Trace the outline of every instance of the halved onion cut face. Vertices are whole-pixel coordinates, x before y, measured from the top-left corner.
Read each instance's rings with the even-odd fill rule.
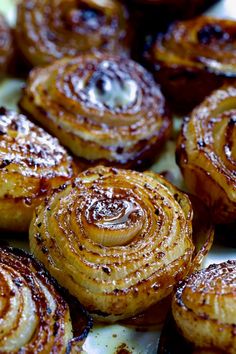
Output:
[[[126,170],[98,166],[78,175],[74,182],[64,185],[38,208],[32,221],[30,229],[30,245],[33,252],[45,265],[52,275],[75,296],[79,299],[94,316],[104,321],[115,321],[130,317],[145,310],[170,294],[176,282],[187,274],[192,264],[194,249],[192,238],[192,210],[189,198],[159,175],[151,172],[142,173]]]
[[[101,1],[89,0],[78,1],[74,0],[23,0],[18,3],[17,14],[16,39],[19,48],[25,59],[34,66],[44,65],[66,56],[72,57],[85,52],[98,50],[107,52],[120,53],[129,52],[129,47],[130,35],[128,35],[128,14],[125,6],[116,0],[105,0]]]
[[[213,219],[215,223],[226,223],[235,222],[236,218],[236,89],[232,86],[226,86],[214,92],[209,97],[191,113],[190,118],[185,121],[177,146],[177,160],[180,166],[187,186],[190,191],[207,204],[211,210]]]
[[[50,276],[45,270],[43,266],[39,263],[31,256],[20,250],[9,248],[0,248],[0,347],[1,353],[18,353],[22,351],[25,353],[68,353],[79,352],[82,344],[88,332],[88,324],[89,320],[81,310],[80,304],[77,304],[78,317],[81,324],[80,330],[74,331],[72,327],[70,311],[69,305],[64,297],[65,293]]]
[[[100,164],[127,168],[131,168],[149,165],[158,155],[160,148],[170,135],[171,129],[171,118],[165,103],[165,99],[150,73],[140,65],[134,61],[110,54],[98,53],[94,54],[88,53],[72,58],[65,58],[56,61],[46,67],[33,69],[30,74],[23,96],[20,102],[21,108],[42,124],[47,129],[60,140],[62,144],[69,148],[87,167]]]
[[[173,299],[172,305],[173,315],[177,325],[183,335],[189,342],[193,343],[196,348],[203,349],[214,352],[228,353],[232,354],[236,352],[236,339],[235,335],[236,315],[236,261],[229,261],[224,263],[211,265],[208,268],[192,274],[180,284]]]

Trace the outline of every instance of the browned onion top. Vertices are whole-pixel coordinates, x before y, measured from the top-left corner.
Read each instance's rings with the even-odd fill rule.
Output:
[[[1,178],[0,187],[0,193],[3,197],[6,194],[16,196],[14,197],[26,196],[34,193],[35,184],[41,183],[42,192],[55,182],[46,182],[49,181],[55,181],[56,187],[73,176],[72,159],[68,155],[65,149],[59,145],[58,141],[43,130],[32,123],[24,116],[14,112],[0,108],[0,172]],[[25,195],[25,188],[27,192]]]
[[[191,206],[187,197],[172,186],[160,176],[152,173],[140,173],[98,166],[79,175],[73,184],[66,185],[53,194],[47,201],[38,208],[30,229],[30,243],[33,251],[58,280],[62,284],[74,295],[95,315],[102,315],[103,319],[110,321],[128,317],[142,311],[169,294],[173,286],[190,268],[194,249],[191,238]],[[46,256],[42,250],[46,248]]]
[[[236,319],[236,261],[229,261],[223,263],[211,265],[207,268],[192,274],[181,282],[173,299],[172,305],[173,315],[178,327],[185,338],[189,341],[194,344],[195,348],[205,352],[235,353],[236,347],[235,331]]]
[[[51,62],[56,59],[66,56],[74,56],[79,53],[93,49],[97,49],[112,52],[118,52],[123,47],[126,40],[127,32],[127,12],[124,6],[120,4],[117,0],[107,0],[103,1],[93,0],[36,0],[24,0],[18,5],[17,34],[18,44],[29,62],[35,65],[44,64]]]
[[[153,49],[153,54],[156,60],[164,63],[173,67],[177,65],[188,67],[206,69],[217,74],[223,74],[227,76],[236,76],[235,63],[236,65],[236,22],[232,20],[226,20],[202,16],[189,21],[178,22],[171,26],[165,35],[159,35],[157,40]]]
[[[189,119],[185,122],[178,146],[178,159],[185,175],[187,184],[194,190],[191,191],[202,199],[212,208],[216,222],[231,222],[235,220],[236,216],[236,88],[229,86],[216,91],[204,101],[201,105],[194,109]],[[204,174],[206,183],[209,183],[209,190],[203,190],[201,179]],[[191,171],[192,176],[196,175],[195,179],[189,175],[186,176],[186,170]],[[218,196],[221,192],[221,197]]]

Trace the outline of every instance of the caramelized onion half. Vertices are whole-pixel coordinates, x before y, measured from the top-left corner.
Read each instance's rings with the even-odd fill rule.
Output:
[[[128,27],[127,23],[128,15],[125,7],[116,0],[45,0],[22,0],[18,6],[18,11],[16,33],[17,42],[20,49],[27,60],[33,65],[42,65],[50,63],[55,60],[67,56],[73,56],[91,50],[99,50],[118,53],[122,50],[128,51],[127,35]]]
[[[56,283],[36,260],[22,251],[9,248],[0,248],[0,313],[1,317],[0,328],[0,349],[1,353],[71,353],[80,351],[82,342],[85,338],[88,331],[83,329],[77,338],[73,338],[73,332],[71,322],[69,307],[60,292],[60,289]],[[81,321],[84,322],[84,314],[81,314]],[[77,309],[79,314],[80,309],[80,304]]]
[[[160,83],[171,104],[178,110],[184,112],[188,112],[198,104],[215,89],[220,87],[225,81],[230,82],[235,81],[236,75],[236,55],[235,51],[236,39],[236,21],[201,16],[192,20],[174,23],[165,34],[158,35],[157,39],[150,51],[148,57],[157,79]]]
[[[179,191],[159,175],[151,172],[143,173],[99,166],[90,169],[80,174],[73,184],[66,184],[39,206],[32,221],[30,229],[30,244],[32,252],[43,262],[52,275],[78,299],[99,320],[111,322],[130,317],[141,312],[169,295],[177,281],[186,275],[191,266],[194,248],[191,238],[192,234],[191,222],[192,218],[192,212],[191,205],[187,196]]]
[[[13,43],[12,34],[10,29],[3,16],[0,13],[0,75],[5,74],[8,69],[9,69],[9,65],[12,59],[13,53]]]
[[[214,221],[217,223],[224,223],[236,221],[236,89],[233,87],[225,87],[216,91],[191,113],[190,118],[186,120],[183,126],[182,133],[179,139],[177,150],[177,159],[183,173],[185,181],[190,191],[201,199],[211,208]]]
[[[164,98],[150,74],[138,64],[130,60],[119,58],[115,56],[100,54],[92,55],[88,54],[72,59],[62,59],[45,68],[35,69],[31,74],[21,102],[21,107],[59,138],[62,143],[71,149],[74,154],[84,159],[85,163],[120,165],[127,167],[136,166],[153,159],[159,151],[160,146],[170,134],[170,118],[166,110]]]
[[[32,217],[33,210],[50,191],[71,178],[73,175],[73,169],[72,160],[68,155],[64,148],[60,146],[57,139],[53,138],[42,129],[36,126],[32,123],[24,116],[1,108],[0,111],[0,209],[1,213],[0,218],[0,229],[16,231],[27,231]]]
[[[236,320],[236,261],[229,261],[225,263],[211,265],[207,269],[194,273],[181,283],[177,291],[172,304],[173,315],[178,327],[186,339],[201,349],[205,349],[205,352],[228,353],[232,354],[236,352],[236,338],[235,334]]]

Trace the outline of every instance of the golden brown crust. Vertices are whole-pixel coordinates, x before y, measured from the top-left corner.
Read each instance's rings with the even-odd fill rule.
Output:
[[[50,63],[57,59],[67,56],[75,56],[80,53],[86,52],[90,50],[98,50],[116,53],[128,51],[128,15],[125,7],[116,0],[107,0],[103,1],[93,0],[58,0],[23,0],[18,6],[18,11],[16,33],[17,42],[20,49],[27,60],[33,65],[42,65]]]
[[[0,306],[1,323],[0,324],[0,349],[1,353],[18,353],[22,351],[25,353],[72,353],[74,349],[78,353],[81,347],[80,338],[73,338],[73,334],[69,307],[60,293],[60,289],[56,283],[36,260],[22,251],[9,248],[0,248],[0,281],[1,285]]]
[[[235,321],[236,317],[236,261],[229,261],[225,263],[211,265],[206,269],[193,274],[180,284],[172,303],[173,315],[178,326],[185,338],[201,349],[206,349],[206,352],[213,352],[230,353],[235,353],[236,349]]]
[[[231,82],[235,80],[236,74],[235,66],[236,58],[234,47],[236,31],[236,22],[232,20],[225,20],[202,16],[192,20],[179,22],[172,24],[166,34],[160,34],[147,56],[155,73],[156,79],[160,82],[164,92],[172,105],[175,109],[181,112],[188,112],[195,106],[201,102],[203,98],[213,90],[219,87],[226,81]]]
[[[0,228],[6,230],[27,231],[33,210],[51,190],[57,187],[72,177],[74,173],[74,168],[72,160],[68,155],[64,148],[59,145],[58,140],[52,137],[42,129],[36,126],[25,117],[16,113],[0,108],[0,207],[1,213],[0,224]]]
[[[154,173],[143,173],[99,166],[90,169],[80,174],[73,184],[69,184],[55,193],[38,208],[30,226],[30,243],[31,249],[56,279],[81,301],[84,306],[98,319],[104,321],[115,321],[126,318],[141,312],[170,294],[178,279],[182,279],[188,272],[191,266],[194,248],[191,238],[192,231],[191,227],[192,211],[188,197],[179,191],[162,177]],[[40,243],[36,236],[40,234]]]
[[[184,178],[189,190],[205,202],[211,209],[213,218],[216,223],[227,223],[236,221],[236,148],[235,144],[236,124],[235,116],[236,108],[236,89],[233,87],[225,87],[216,91],[191,113],[190,118],[185,121],[177,146],[177,161],[181,168]]]
[[[10,63],[12,59],[13,53],[13,40],[11,30],[4,18],[0,13],[0,75],[2,75],[6,73],[9,68]]]
[[[202,265],[204,258],[206,257],[212,246],[214,238],[214,226],[211,220],[209,209],[197,198],[192,195],[189,195],[193,210],[193,215],[192,226],[193,230],[192,237],[193,243],[195,247],[194,254],[192,260],[190,269],[189,274],[200,269]],[[158,325],[163,324],[170,310],[171,305],[172,293],[170,296],[166,297],[157,303],[150,307],[145,311],[138,315],[129,319],[122,321],[126,324],[136,326],[147,326]]]
[[[133,167],[141,164],[143,160],[154,159],[158,152],[161,145],[170,134],[171,124],[170,118],[166,109],[164,97],[150,74],[138,64],[130,60],[111,55],[99,54],[94,55],[88,54],[72,59],[63,59],[45,68],[39,68],[32,71],[22,99],[20,103],[21,107],[59,138],[62,143],[71,149],[74,154],[90,162],[124,166],[125,167]]]

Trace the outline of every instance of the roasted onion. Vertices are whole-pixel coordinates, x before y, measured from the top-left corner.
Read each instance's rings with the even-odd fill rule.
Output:
[[[18,6],[18,11],[16,33],[17,42],[19,47],[27,61],[33,65],[43,65],[65,56],[74,56],[80,53],[91,50],[98,50],[116,53],[128,51],[129,40],[128,39],[128,15],[124,6],[116,0],[44,0],[22,0]]]
[[[226,223],[236,221],[236,88],[232,87],[224,87],[216,91],[191,113],[190,118],[186,119],[178,142],[177,153],[177,160],[181,168],[187,186],[190,191],[201,199],[210,207],[215,223]]]
[[[0,248],[0,314],[1,318],[0,327],[0,349],[1,353],[17,353],[21,352],[28,353],[76,353],[80,352],[82,343],[87,334],[89,326],[89,317],[82,311],[80,321],[85,323],[85,318],[87,318],[87,326],[82,327],[78,337],[73,337],[73,332],[69,306],[62,295],[63,291],[36,260],[22,251],[9,248]],[[77,309],[79,315],[81,307],[79,303]]]
[[[229,261],[224,263],[211,265],[208,268],[192,274],[180,284],[174,297],[172,304],[173,315],[177,325],[184,337],[196,346],[199,350],[204,349],[203,353],[225,353],[234,354],[236,351],[236,338],[235,334],[236,320],[236,261]]]
[[[0,213],[0,229],[12,231],[28,231],[29,224],[32,217],[33,210],[52,189],[57,187],[69,179],[73,176],[74,169],[71,157],[69,157],[65,149],[60,146],[57,139],[53,138],[42,129],[36,126],[32,123],[24,116],[1,108],[0,111]]]
[[[10,29],[3,16],[0,13],[0,75],[2,75],[6,73],[9,68],[10,64],[12,60],[13,52],[13,43],[12,34]]]
[[[165,105],[165,100],[150,74],[138,64],[130,60],[110,55],[99,54],[93,55],[88,54],[71,59],[62,59],[45,68],[39,68],[32,71],[22,99],[20,103],[21,107],[59,138],[64,145],[70,148],[73,153],[83,159],[84,163],[88,166],[92,164],[115,165],[127,167],[136,167],[143,163],[148,164],[155,158],[163,141],[169,136],[171,123]]]
[[[192,212],[191,205],[187,196],[178,190],[158,174],[150,172],[141,173],[133,171],[98,166],[90,169],[78,175],[74,182],[66,184],[38,207],[30,227],[30,244],[32,252],[40,259],[55,278],[66,288],[99,320],[111,322],[130,317],[141,312],[169,295],[177,281],[186,275],[191,266],[194,248],[191,238],[192,232],[191,222],[192,218]]]
[[[178,22],[171,25],[167,33],[158,35],[157,39],[147,56],[156,78],[161,85],[164,93],[173,107],[180,112],[188,112],[203,100],[206,96],[226,82],[235,81],[236,75],[236,55],[235,51],[236,39],[236,21],[205,17],[199,17],[193,20]]]

